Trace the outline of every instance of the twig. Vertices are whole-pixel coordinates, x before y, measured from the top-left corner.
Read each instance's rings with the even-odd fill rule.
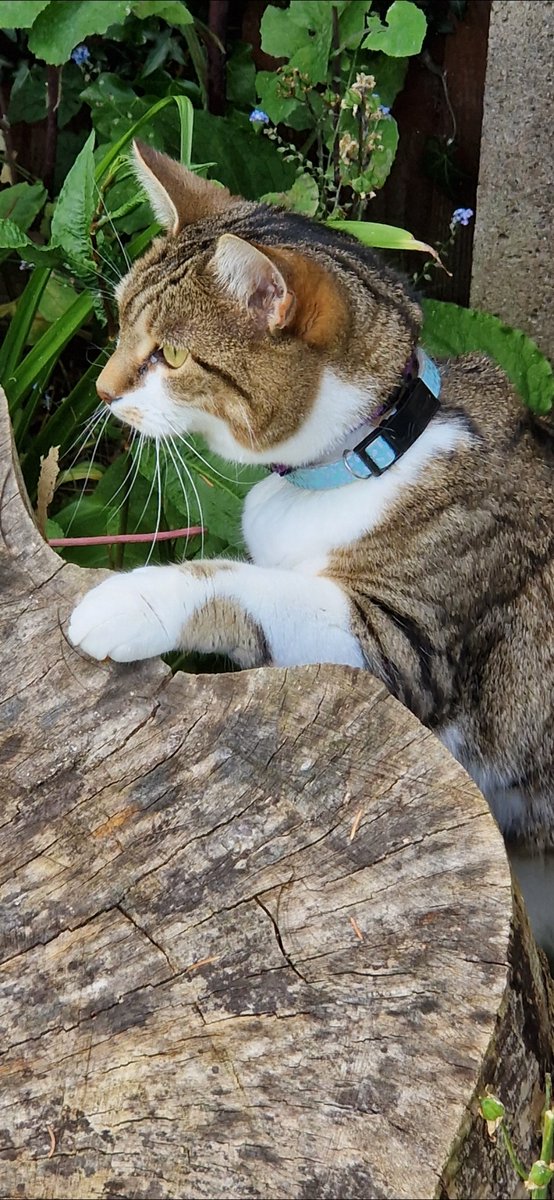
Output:
[[[182,529],[166,531],[158,531],[158,533],[130,534],[117,534],[101,536],[66,538],[56,538],[48,539],[49,545],[53,547],[87,546],[96,545],[106,545],[122,543],[153,543],[183,537],[190,537],[208,532],[204,527],[195,526]]]
[[[353,820],[349,841],[353,840],[361,822],[363,814],[363,810],[361,807],[356,814]]]
[[[53,1127],[47,1124],[47,1131],[49,1135],[50,1139],[50,1147],[49,1151],[47,1155],[47,1159],[51,1159],[55,1153],[56,1147],[56,1137]]]
[[[360,941],[364,941],[364,936],[355,918],[352,915],[349,919],[353,929],[356,936]]]

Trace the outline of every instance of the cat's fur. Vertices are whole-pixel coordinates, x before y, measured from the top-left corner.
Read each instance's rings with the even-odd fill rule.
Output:
[[[253,489],[246,500],[243,527],[251,561],[199,563],[143,569],[112,577],[88,594],[73,614],[68,636],[90,655],[128,661],[179,648],[226,652],[242,666],[326,661],[366,667],[442,739],[479,783],[508,839],[544,847],[554,845],[554,641],[550,632],[554,604],[552,450],[502,373],[484,357],[472,355],[442,365],[441,409],[412,448],[386,474],[330,491],[308,492],[273,474]],[[146,146],[137,148],[138,172],[169,235],[156,241],[119,287],[121,338],[97,385],[117,417],[154,436],[199,431],[214,450],[236,461],[298,465],[317,460],[377,409],[398,386],[419,334],[422,312],[402,284],[363,245],[303,218],[230,197],[225,190],[202,181]],[[177,371],[164,365],[157,348],[166,343],[189,348],[191,357]]]

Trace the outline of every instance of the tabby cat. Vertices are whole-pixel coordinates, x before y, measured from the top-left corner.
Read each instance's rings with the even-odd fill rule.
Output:
[[[442,363],[439,372],[416,351],[422,319],[420,307],[401,282],[358,242],[308,219],[232,196],[140,142],[135,145],[136,173],[168,235],[158,239],[118,286],[120,334],[116,349],[98,379],[98,393],[118,419],[156,439],[188,432],[202,434],[213,451],[239,463],[268,464],[268,475],[246,496],[242,528],[250,560],[145,567],[111,577],[87,594],[72,615],[68,637],[94,658],[130,661],[180,649],[228,654],[241,667],[327,662],[367,668],[438,736],[477,781],[508,841],[544,849],[554,847],[554,641],[550,630],[554,607],[552,451],[500,369],[478,354]]]

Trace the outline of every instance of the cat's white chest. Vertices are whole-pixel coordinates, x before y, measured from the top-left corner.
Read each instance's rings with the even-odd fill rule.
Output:
[[[372,480],[363,481],[330,491],[311,491],[296,487],[277,475],[271,475],[253,488],[246,499],[243,514],[243,535],[252,560],[256,565],[298,570],[315,574],[324,569],[328,556],[332,551],[357,539],[374,523],[375,514],[376,489],[372,488]]]
[[[445,421],[431,425],[403,457],[382,476],[362,480],[331,490],[310,490],[294,486],[284,477],[273,474],[255,486],[247,496],[244,507],[242,524],[244,538],[252,561],[261,566],[298,570],[312,574],[323,572],[330,553],[354,542],[381,523],[391,509],[400,500],[402,490],[423,474],[437,455],[450,452],[468,440],[468,435],[453,422]]]

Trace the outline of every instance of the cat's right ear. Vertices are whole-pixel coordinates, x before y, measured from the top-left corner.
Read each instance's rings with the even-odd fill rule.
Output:
[[[224,212],[235,200],[227,189],[209,181],[201,179],[197,175],[168,156],[135,139],[133,143],[134,167],[139,182],[147,194],[156,217],[169,234],[176,234],[185,226]]]

